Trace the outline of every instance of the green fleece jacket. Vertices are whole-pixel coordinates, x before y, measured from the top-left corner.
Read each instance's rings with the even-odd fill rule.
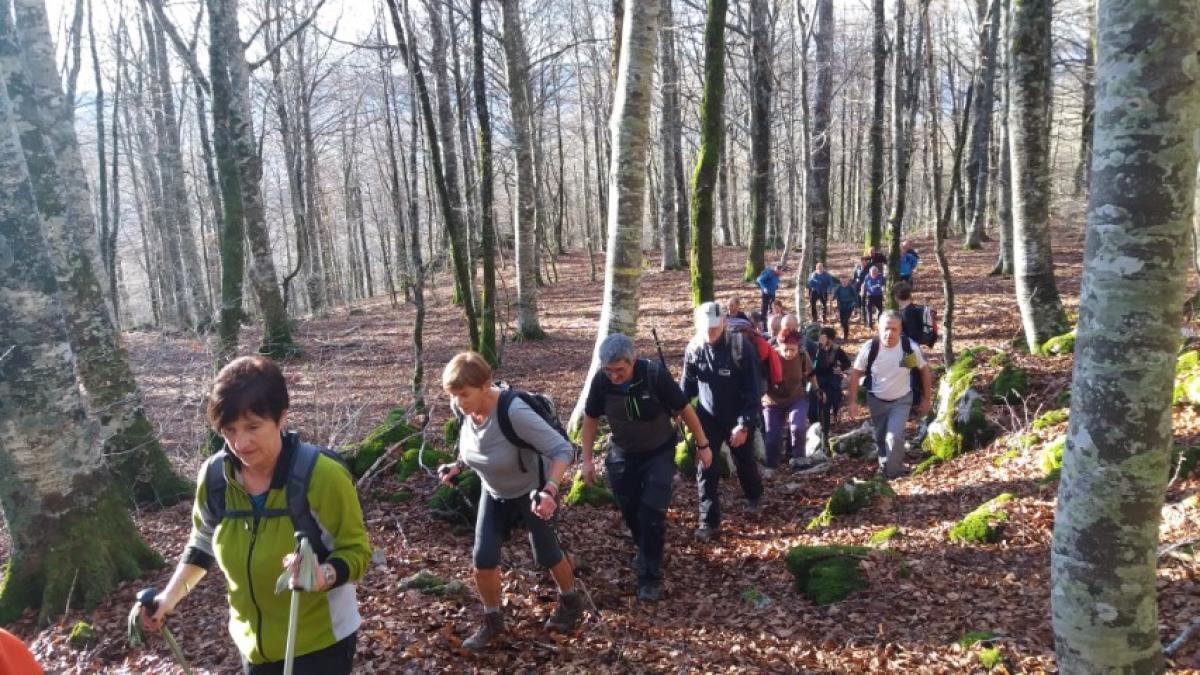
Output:
[[[284,660],[291,592],[274,594],[275,583],[282,570],[282,558],[295,550],[294,528],[287,511],[286,490],[287,477],[299,442],[295,435],[287,433],[263,509],[255,512],[250,496],[236,479],[237,459],[224,451],[213,456],[201,470],[192,514],[193,530],[182,560],[208,569],[215,561],[226,577],[230,609],[229,630],[241,654],[254,664]],[[321,454],[314,467],[307,493],[308,504],[321,529],[323,543],[331,551],[326,561],[338,572],[334,587],[324,592],[302,592],[298,617],[297,656],[327,648],[357,630],[361,622],[353,582],[361,579],[370,561],[371,550],[355,488],[349,471],[334,459]],[[218,522],[208,508],[205,479],[209,462],[223,461],[227,486],[225,490],[226,516]]]

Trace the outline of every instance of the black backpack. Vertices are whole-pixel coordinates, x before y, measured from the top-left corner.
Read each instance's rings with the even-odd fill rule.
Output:
[[[872,369],[880,348],[880,341],[879,337],[873,337],[870,342],[864,382],[864,389],[869,394],[872,384]],[[922,401],[924,393],[920,377],[920,372],[918,368],[910,368],[910,387],[913,397],[912,406],[916,407]],[[913,354],[914,348],[908,336],[901,335],[901,346],[905,356]]]
[[[310,510],[307,492],[316,463],[321,455],[330,457],[349,470],[343,458],[335,451],[300,442],[293,431],[285,436],[284,444],[294,444],[285,489],[287,509],[265,509],[257,514],[261,517],[276,517],[286,515],[291,519],[295,531],[303,533],[308,539],[320,562],[324,562],[330,552],[322,540],[321,528]],[[225,495],[227,484],[224,468],[229,452],[223,449],[210,457],[205,464],[206,509],[213,516],[204,523],[213,529],[225,518],[253,518],[256,514],[253,510],[226,510]]]
[[[520,437],[513,426],[509,414],[509,409],[514,399],[519,399],[523,402],[570,444],[575,447],[568,433],[558,418],[553,401],[544,394],[517,389],[505,382],[497,382],[500,393],[496,411],[498,424],[503,435],[510,443],[518,448],[518,466],[523,473],[528,472],[521,450],[532,450],[537,458],[539,477],[539,485],[544,485],[546,481],[543,459],[535,446]],[[454,405],[453,410],[461,423],[464,414]]]
[[[938,340],[937,323],[937,312],[926,305],[910,304],[904,310],[902,314],[902,326],[904,334],[919,344],[932,348]]]

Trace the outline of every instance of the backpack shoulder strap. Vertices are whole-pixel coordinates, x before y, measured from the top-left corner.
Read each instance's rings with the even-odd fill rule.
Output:
[[[328,556],[330,552],[322,540],[320,527],[309,507],[307,492],[317,462],[324,451],[311,444],[297,442],[287,480],[285,491],[288,513],[295,530],[306,535],[319,561],[323,562]]]
[[[868,349],[868,356],[865,376],[870,378],[873,365],[878,355],[880,347],[880,342],[878,337],[873,337],[870,341],[870,345]]]
[[[214,529],[224,517],[225,509],[225,494],[227,482],[224,470],[227,455],[225,451],[221,450],[209,458],[206,463],[204,480],[206,496],[205,511],[210,515],[205,520],[205,525]]]
[[[731,359],[735,368],[741,369],[742,365],[741,363],[744,350],[744,343],[743,336],[739,333],[727,331],[726,338],[730,347]]]
[[[909,338],[905,335],[901,335],[901,344],[903,353],[907,356],[913,353],[913,347]]]
[[[509,409],[514,398],[521,398],[532,410],[533,406],[527,401],[520,391],[510,388],[503,388],[498,401],[496,413],[498,423],[503,434],[508,441],[517,448],[518,466],[522,473],[528,472],[523,457],[526,449],[536,452],[536,448],[518,435],[513,427],[509,413]],[[543,485],[546,481],[544,477],[544,467],[539,453],[537,457],[540,481]]]

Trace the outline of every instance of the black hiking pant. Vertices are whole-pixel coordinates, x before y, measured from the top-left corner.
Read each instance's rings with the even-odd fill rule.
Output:
[[[705,469],[697,461],[697,481],[700,499],[699,508],[699,518],[701,525],[713,528],[719,527],[721,520],[719,494],[722,460],[720,456],[721,446],[729,441],[733,426],[720,424],[707,415],[702,413],[700,420],[712,449],[713,461],[709,468]],[[756,501],[763,495],[763,486],[755,455],[753,436],[758,431],[751,428],[742,446],[730,448],[739,482],[747,500]]]
[[[843,336],[843,340],[847,341],[851,317],[854,310],[854,306],[839,306],[838,311],[840,324]]]
[[[809,300],[811,321],[815,323],[819,321],[823,322],[827,321],[828,298],[827,294],[809,290]],[[818,302],[821,306],[821,318],[818,320],[817,309]]]
[[[649,453],[630,453],[611,443],[605,458],[607,474],[615,498],[638,552],[636,570],[640,584],[661,581],[668,508],[673,494],[673,481],[675,473],[674,455],[675,439],[673,438],[662,447]]]
[[[357,631],[330,646],[320,650],[295,657],[293,673],[297,675],[349,675],[352,671],[353,662],[356,651]],[[241,660],[244,675],[282,675],[283,671],[284,661],[276,661],[259,664],[252,664],[242,655]]]
[[[865,313],[865,319],[868,329],[873,328],[876,320],[883,311],[883,296],[869,296],[867,298],[867,305]]]

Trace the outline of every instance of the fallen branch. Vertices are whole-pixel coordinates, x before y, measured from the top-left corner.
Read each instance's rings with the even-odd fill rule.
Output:
[[[1181,548],[1195,544],[1200,542],[1200,537],[1194,537],[1175,543],[1161,546],[1158,551],[1158,558],[1164,557]]]
[[[406,442],[416,436],[423,434],[423,431],[418,431],[404,438],[392,445],[365,471],[363,475],[356,484],[356,489],[361,490],[377,473],[381,473],[395,464],[399,460],[394,460],[385,466],[381,466],[383,463],[394,455],[397,448],[403,448]]]
[[[1194,632],[1200,628],[1200,617],[1192,619],[1179,635],[1163,649],[1164,656],[1170,656],[1180,649],[1191,637]]]

